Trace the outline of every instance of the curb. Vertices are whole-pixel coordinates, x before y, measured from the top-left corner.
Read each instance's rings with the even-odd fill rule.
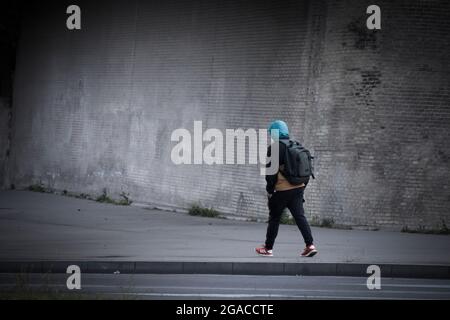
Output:
[[[248,262],[172,262],[118,261],[0,261],[0,273],[66,273],[68,265],[78,265],[83,273],[99,273],[106,274],[110,273],[133,274],[213,274],[236,275],[280,275],[323,276],[343,276],[368,277],[367,268],[370,264],[344,263],[270,263]],[[380,268],[382,277],[411,278],[450,279],[450,265],[416,265],[394,264],[377,264]]]

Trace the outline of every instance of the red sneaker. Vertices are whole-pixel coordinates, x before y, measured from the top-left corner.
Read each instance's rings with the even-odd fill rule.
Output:
[[[263,256],[273,256],[273,250],[268,250],[264,247],[266,246],[261,246],[263,247],[259,247],[255,248],[256,253]]]
[[[316,249],[314,245],[309,245],[311,246],[307,246],[301,254],[302,257],[312,257],[317,254],[318,251]]]

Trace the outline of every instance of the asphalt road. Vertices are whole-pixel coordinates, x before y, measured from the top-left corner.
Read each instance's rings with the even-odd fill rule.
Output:
[[[284,300],[293,299],[450,299],[450,280],[422,279],[405,279],[381,278],[381,290],[368,290],[366,283],[367,278],[349,277],[282,276],[177,275],[145,274],[134,275],[126,274],[81,274],[81,290],[68,290],[66,286],[68,274],[0,274],[0,295],[1,299],[16,298],[47,299],[181,299],[243,299],[247,300],[258,299],[280,299]]]

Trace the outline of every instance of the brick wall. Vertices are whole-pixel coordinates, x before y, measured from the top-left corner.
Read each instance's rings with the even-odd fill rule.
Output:
[[[449,198],[449,140],[450,118],[448,76],[449,23],[450,7],[443,1],[377,2],[382,9],[382,31],[370,31],[365,29],[366,1],[303,1],[147,1],[79,2],[82,12],[82,31],[68,31],[65,27],[65,2],[39,7],[32,12],[34,19],[25,20],[19,49],[14,101],[14,133],[9,177],[18,187],[40,182],[54,189],[95,194],[106,188],[113,196],[126,191],[134,201],[185,208],[197,201],[239,218],[266,218],[264,182],[256,165],[175,166],[170,159],[172,130],[183,127],[192,130],[194,120],[202,120],[205,128],[265,128],[273,118],[286,119],[294,135],[307,145],[316,156],[317,179],[309,185],[306,200],[308,217],[317,219],[332,218],[336,223],[377,227],[439,227],[443,220],[448,221]]]
[[[320,35],[322,40],[314,85],[315,90],[308,114],[307,144],[314,146],[318,159],[319,179],[309,194],[310,213],[320,216],[324,215],[352,225],[401,226],[417,227],[424,226],[436,228],[448,219],[450,206],[450,165],[449,161],[450,115],[449,99],[450,89],[448,85],[450,41],[450,5],[442,1],[377,1],[382,11],[382,30],[374,32],[366,29],[363,13],[368,3],[364,1],[353,1],[351,5],[340,1],[328,1],[326,7]]]

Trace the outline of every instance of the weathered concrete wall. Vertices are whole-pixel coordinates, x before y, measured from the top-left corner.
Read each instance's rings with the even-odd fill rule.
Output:
[[[82,30],[70,31],[65,28],[65,4],[40,6],[23,25],[15,87],[13,142],[9,179],[19,187],[41,182],[52,188],[94,194],[106,187],[112,195],[127,191],[135,201],[182,207],[197,201],[237,217],[267,217],[264,182],[256,165],[173,165],[170,159],[172,130],[183,127],[192,130],[194,120],[202,120],[205,128],[265,128],[273,118],[286,119],[294,135],[306,144],[316,156],[317,179],[309,185],[306,200],[308,216],[319,218],[332,218],[338,223],[369,226],[436,228],[449,217],[450,146],[449,69],[449,5],[442,1],[379,2],[382,12],[382,30],[375,32],[364,29],[368,1],[323,1],[135,1],[79,2],[82,12]]]
[[[365,18],[362,14],[369,3],[365,1],[329,1],[320,12],[326,12],[320,29],[321,41],[314,85],[315,94],[307,117],[308,123],[305,136],[307,144],[313,145],[317,155],[320,180],[310,192],[310,206],[313,214],[324,215],[353,224],[369,224],[383,226],[395,224],[416,227],[424,226],[436,227],[450,218],[450,90],[449,84],[450,20],[450,4],[443,1],[380,1],[376,2],[382,9],[382,30],[372,33],[365,28]]]

